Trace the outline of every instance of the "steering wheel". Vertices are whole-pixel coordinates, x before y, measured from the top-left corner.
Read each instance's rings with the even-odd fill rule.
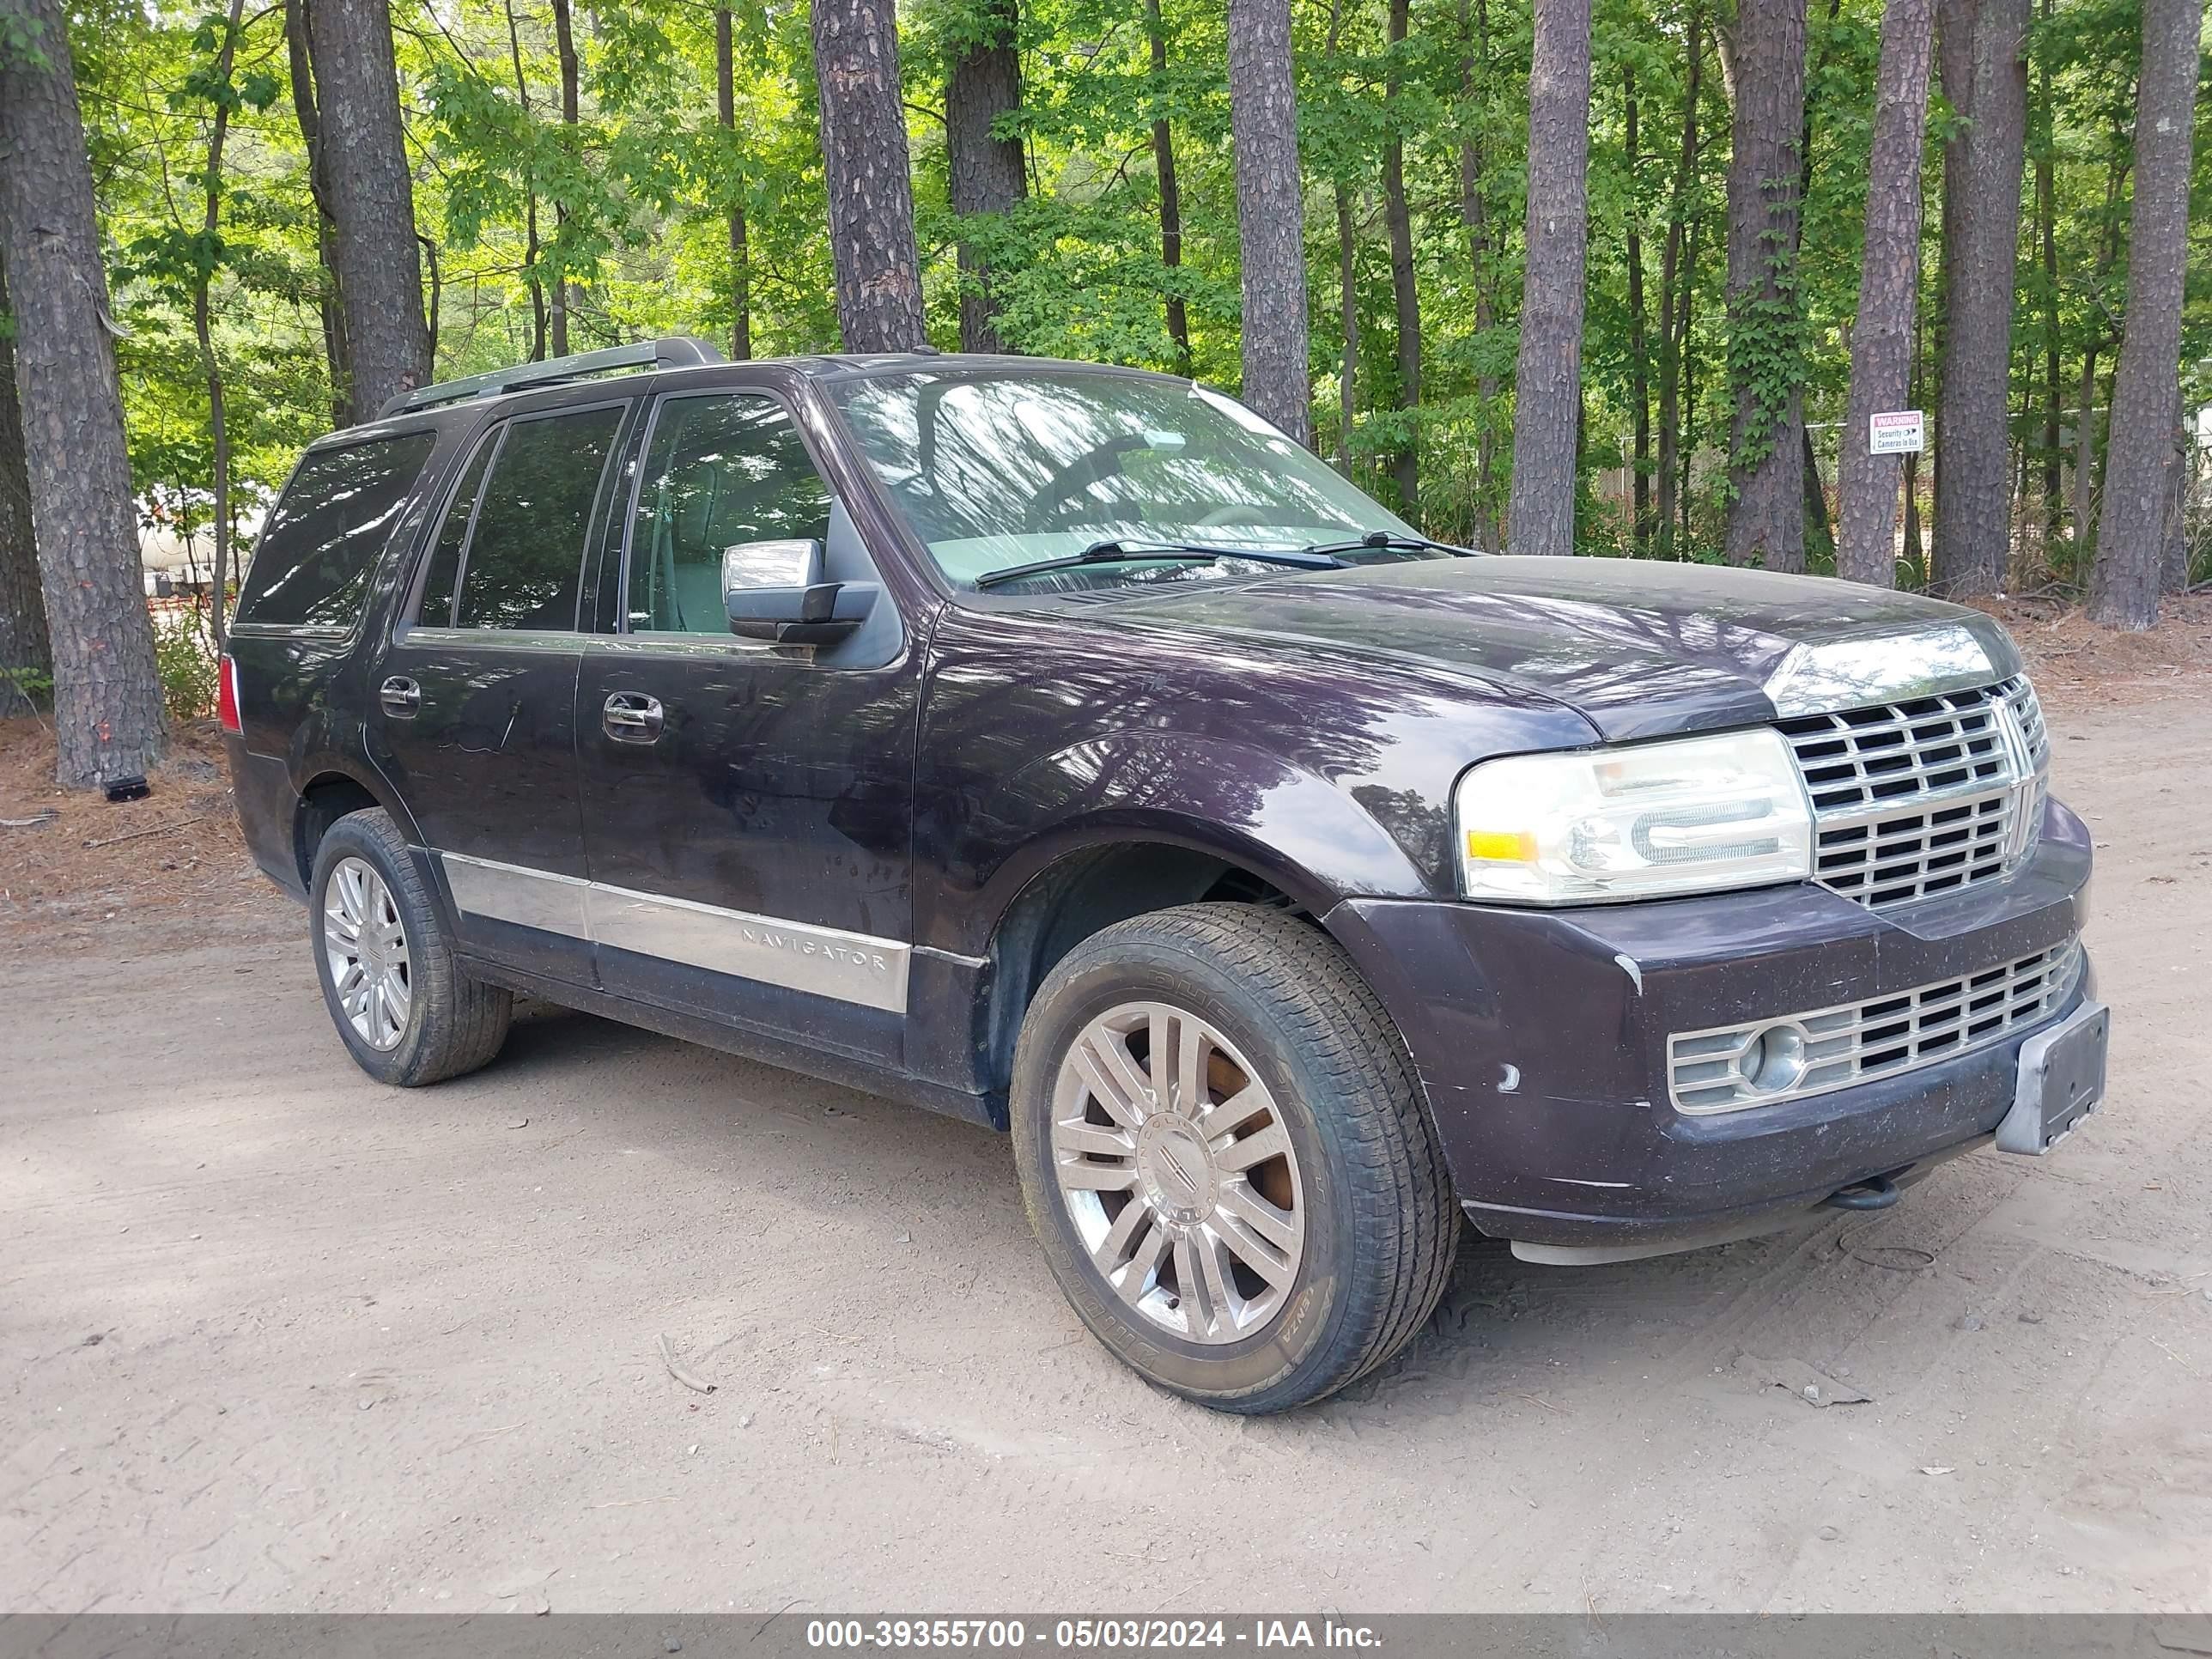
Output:
[[[1151,447],[1141,434],[1126,434],[1103,442],[1067,464],[1050,477],[1024,509],[1024,530],[1036,533],[1056,528],[1066,517],[1063,506],[1092,484],[1119,471],[1122,455]]]
[[[1195,520],[1198,525],[1209,527],[1237,526],[1263,526],[1274,522],[1264,508],[1242,504],[1227,504],[1206,512]]]

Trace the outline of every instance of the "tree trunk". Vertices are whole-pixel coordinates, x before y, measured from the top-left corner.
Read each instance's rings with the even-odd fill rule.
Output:
[[[50,678],[53,664],[44,600],[40,586],[11,330],[0,330],[0,716],[13,714],[30,706],[25,680]],[[0,315],[9,313],[3,258],[0,260]]]
[[[2175,459],[2169,469],[2169,480],[2160,559],[2160,588],[2165,596],[2178,596],[2187,592],[2190,580],[2191,549],[2187,523],[2188,498],[2194,482],[2195,448],[2185,416],[2173,435]],[[2177,388],[2177,409],[2181,408]]]
[[[1158,191],[1163,267],[1170,273],[1177,272],[1182,263],[1182,216],[1170,124],[1163,112],[1152,123],[1152,134]],[[1176,373],[1187,375],[1192,372],[1192,352],[1185,300],[1173,285],[1178,279],[1171,274],[1164,307],[1166,325],[1176,356]],[[1164,81],[1168,69],[1167,41],[1160,0],[1146,0],[1152,72],[1156,84]]]
[[[1682,344],[1680,361],[1682,419],[1680,514],[1680,556],[1688,557],[1693,546],[1694,467],[1697,448],[1698,361],[1692,349],[1698,275],[1704,238],[1705,215],[1701,205],[1692,215],[1686,233],[1678,336]]]
[[[162,707],[141,573],[132,489],[94,191],[60,0],[0,0],[0,264],[9,275],[16,331],[15,365],[35,538],[52,651],[58,781],[66,787],[87,787],[148,771],[164,750]]]
[[[2094,519],[2095,478],[2098,454],[2095,417],[2100,343],[2094,337],[2085,348],[2079,387],[2072,498],[2071,506],[2073,556],[2078,577],[2091,545]]]
[[[1897,456],[1870,453],[1871,418],[1877,412],[1902,409],[1908,397],[1917,323],[1922,173],[1936,0],[1888,0],[1882,21],[1859,298],[1851,337],[1851,376],[1839,447],[1837,575],[1879,586],[1894,586],[1899,468]]]
[[[1298,158],[1289,0],[1227,0],[1227,50],[1242,271],[1243,319],[1243,402],[1298,441],[1311,447],[1311,435],[1301,175]]]
[[[1659,421],[1656,519],[1658,556],[1667,559],[1675,557],[1677,503],[1682,464],[1680,433],[1683,355],[1687,346],[1686,306],[1680,327],[1675,323],[1678,286],[1685,297],[1695,275],[1683,259],[1692,191],[1696,180],[1700,137],[1698,100],[1701,93],[1704,51],[1701,14],[1692,8],[1685,27],[1685,80],[1680,160],[1672,189],[1667,232],[1662,252],[1660,308]]]
[[[1419,514],[1419,444],[1415,423],[1421,395],[1420,316],[1410,208],[1406,189],[1400,63],[1409,27],[1410,0],[1389,0],[1388,40],[1391,54],[1385,84],[1386,138],[1382,160],[1384,210],[1390,250],[1395,319],[1398,405],[1405,416],[1406,434],[1393,459],[1393,471],[1401,511],[1410,519]]]
[[[927,339],[916,242],[895,9],[890,0],[817,0],[811,9],[811,29],[820,95],[822,140],[840,331],[847,349],[857,352],[902,351],[924,344]]]
[[[1926,552],[1920,503],[1919,477],[1921,458],[1917,453],[1905,455],[1902,471],[1905,496],[1902,532],[1904,556],[1917,572],[1923,568]]]
[[[537,362],[545,358],[549,331],[549,313],[541,269],[542,245],[538,230],[538,201],[532,165],[526,154],[522,181],[525,206],[524,275],[532,301],[532,329],[529,361]],[[532,101],[520,44],[518,21],[513,0],[501,0],[510,46],[512,70],[525,125],[534,125]]]
[[[1516,374],[1516,415],[1507,546],[1513,553],[1563,556],[1574,552],[1577,441],[1581,404],[1581,352],[1585,299],[1591,46],[1591,0],[1535,0],[1531,76],[1524,283]]]
[[[1000,134],[1006,118],[1019,113],[1021,89],[1016,0],[984,0],[969,26],[973,29],[949,70],[945,99],[950,206],[965,222],[969,216],[1002,216],[1016,209],[1026,197],[1026,162],[1021,138]],[[963,351],[996,353],[1006,349],[997,326],[998,307],[989,256],[964,236],[959,244],[961,347]]]
[[[351,375],[338,288],[335,248],[335,222],[326,173],[327,162],[315,97],[305,0],[284,0],[284,27],[295,113],[307,155],[310,191],[315,205],[318,253],[324,280],[318,299],[335,425],[348,424]]]
[[[562,121],[572,144],[580,118],[579,62],[574,41],[570,0],[551,0],[560,72]],[[568,356],[570,319],[574,304],[574,289],[566,276],[564,263],[551,289],[550,327],[552,356]],[[564,231],[567,217],[565,204],[556,197],[556,241],[564,261],[567,251]]]
[[[429,362],[435,363],[440,337],[442,287],[439,246],[434,240],[418,233],[416,240],[424,260],[428,287],[426,336]]]
[[[2050,67],[2046,60],[2039,74],[2036,172],[2037,228],[2043,267],[2044,295],[2043,552],[2048,565],[2059,541],[2063,516],[2062,331],[2057,230],[2055,145],[2056,110]],[[2041,0],[2041,17],[2047,25],[2054,14],[2053,0]]]
[[[1808,89],[1822,75],[1840,15],[1842,0],[1828,0],[1826,27],[1815,46],[1808,47],[1808,94],[1802,118],[1799,149],[1799,211],[1792,251],[1802,257],[1805,211],[1811,197],[1814,179],[1814,106]],[[1835,549],[1833,528],[1818,458],[1809,428],[1801,421],[1799,428],[1803,461],[1804,535],[1808,562],[1815,552],[1824,553],[1832,563]]]
[[[730,196],[727,218],[732,306],[732,360],[748,361],[752,356],[750,307],[750,256],[744,181],[733,177],[729,185]],[[717,79],[717,118],[734,150],[737,141],[735,136],[734,60],[732,12],[726,8],[716,10]]]
[[[1359,345],[1357,295],[1356,247],[1352,200],[1348,189],[1340,183],[1334,189],[1334,202],[1337,228],[1341,345],[1338,453],[1340,471],[1352,477],[1353,466],[1352,442],[1355,419]]]
[[[430,368],[410,173],[404,145],[387,0],[306,0],[322,144],[329,162],[326,179],[334,224],[333,247],[349,358],[347,407],[353,421],[371,420],[386,400],[427,383]]]
[[[211,306],[212,264],[202,264],[194,288],[193,323],[209,398],[211,454],[214,553],[210,616],[212,635],[218,651],[226,648],[225,611],[231,557],[230,451],[222,367],[213,343]],[[237,39],[242,24],[244,0],[231,0],[214,68],[216,94],[207,165],[204,177],[204,204],[202,229],[205,245],[211,251],[219,245],[222,167],[231,109],[231,78]]]
[[[1640,218],[1643,206],[1638,177],[1640,160],[1639,113],[1633,64],[1625,63],[1622,71],[1625,111],[1625,148],[1631,198],[1626,227],[1630,393],[1632,424],[1632,545],[1638,557],[1649,554],[1651,477],[1651,402],[1643,246]]]
[[[1723,9],[1715,21],[1713,30],[1713,43],[1716,58],[1721,72],[1724,100],[1732,112],[1737,100],[1737,52],[1726,9]]]
[[[2006,578],[2010,538],[2008,392],[2025,150],[2027,65],[2022,53],[2030,0],[1979,0],[1972,24],[1971,51],[1963,67],[1951,15],[1946,12],[1943,65],[1947,95],[1959,103],[1957,72],[1970,73],[1966,96],[1972,119],[1963,139],[1947,150],[1946,216],[1946,296],[1942,378],[1936,434],[1939,453],[1932,584],[1948,594],[1972,595],[1997,592]]]
[[[1480,143],[1471,141],[1462,145],[1460,159],[1462,217],[1468,229],[1475,296],[1475,325],[1478,339],[1485,339],[1496,321],[1496,273],[1486,179],[1488,166]],[[1476,377],[1480,419],[1474,532],[1476,547],[1492,552],[1499,545],[1496,477],[1498,377],[1486,369]],[[1487,82],[1490,59],[1487,0],[1477,0],[1472,52],[1462,60],[1462,92],[1472,104]],[[1468,30],[1467,0],[1459,0],[1462,35]]]
[[[1949,106],[1955,122],[1942,148],[1939,269],[1935,334],[1936,400],[1940,406],[1950,324],[1950,305],[1961,240],[1961,219],[1969,184],[1969,144],[1973,86],[1972,58],[1974,27],[1981,0],[1937,0],[1935,67],[1942,95]],[[1944,466],[1943,445],[1937,441],[1933,461],[1933,488],[1941,495]]]
[[[1741,0],[1735,42],[1736,92],[1729,181],[1729,383],[1734,409],[1730,438],[1731,501],[1725,530],[1725,552],[1731,562],[1792,573],[1804,569],[1803,474],[1801,458],[1802,303],[1798,287],[1797,258],[1806,71],[1805,0]]]
[[[2128,291],[2124,331],[2115,380],[2102,506],[2088,608],[2092,620],[2127,630],[2146,629],[2157,621],[2172,473],[2180,459],[2173,441],[2180,422],[2179,368],[2186,274],[2188,216],[2203,0],[2144,0],[2142,70],[2136,106],[2134,196],[2130,228]]]
[[[2084,346],[2080,383],[2072,497],[2069,508],[2071,521],[2071,562],[2077,578],[2087,576],[2094,543],[2098,439],[2095,414],[2098,405],[2100,359],[2106,341],[2094,319]],[[2124,149],[2117,149],[2108,173],[2099,255],[2087,286],[2093,293],[2100,292],[2122,246],[2122,198],[2130,163]]]
[[[1804,500],[1804,534],[1808,549],[1826,548],[1832,554],[1834,532],[1816,448],[1809,428],[1801,424],[1799,430],[1802,454],[1802,486]]]

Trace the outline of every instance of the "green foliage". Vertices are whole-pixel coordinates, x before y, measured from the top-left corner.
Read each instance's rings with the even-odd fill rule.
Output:
[[[539,319],[566,285],[572,351],[668,331],[728,339],[734,318],[728,215],[744,215],[752,349],[765,356],[837,344],[807,12],[793,0],[741,0],[732,7],[734,128],[717,122],[714,12],[669,0],[577,4],[578,120],[564,123],[550,0],[394,0],[392,19],[418,223],[428,256],[439,374],[462,375],[550,349]],[[1510,459],[1525,194],[1530,0],[1414,0],[1409,40],[1387,42],[1387,0],[1291,0],[1304,167],[1316,432],[1358,481],[1388,497],[1388,459],[1417,445],[1428,527],[1464,539],[1503,508]],[[1796,388],[1832,468],[1849,371],[1882,9],[1881,0],[1814,0],[1808,21],[1809,161],[1796,255],[1775,247],[1778,295],[1729,313],[1723,292],[1729,111],[1710,40],[1717,0],[1595,0],[1580,523],[1585,546],[1624,551],[1637,385],[1656,412],[1663,248],[1675,233],[1692,319],[1682,349],[1683,557],[1716,557],[1728,500],[1723,455],[1738,398],[1769,419]],[[301,446],[331,419],[316,214],[293,104],[281,8],[248,9],[221,72],[228,20],[204,0],[76,0],[71,42],[110,260],[133,463],[143,505],[204,534],[210,506],[205,368],[192,335],[192,296],[207,283],[246,533]],[[1237,389],[1242,312],[1223,10],[1218,0],[1161,0],[1167,67],[1155,72],[1143,0],[1024,0],[1018,27],[1030,197],[1015,212],[962,224],[949,209],[943,112],[950,64],[997,15],[987,0],[915,0],[902,10],[902,58],[930,330],[940,347],[957,343],[957,244],[970,241],[996,272],[1001,335],[1022,351],[1176,368],[1164,301],[1183,301],[1197,376]],[[2082,360],[2095,351],[2100,405],[2125,301],[2128,177],[2140,0],[2053,0],[2030,37],[2032,157],[2052,170],[2054,276],[2045,270],[2033,208],[2024,222],[2015,391],[2033,520],[2041,502],[2048,350],[2057,352],[2062,422],[2070,438]],[[1402,141],[1421,309],[1421,404],[1401,410],[1381,155],[1392,137]],[[1939,97],[1930,121],[1919,403],[1934,402],[1942,143],[1958,124]],[[1184,218],[1180,266],[1164,262],[1152,123],[1172,130]],[[1676,198],[1692,7],[1704,16],[1698,162]],[[1349,204],[1357,406],[1345,409],[1336,196]],[[2212,354],[2212,258],[2192,259],[2185,362]],[[218,109],[230,127],[216,225],[204,224],[208,137]],[[1632,353],[1627,248],[1632,228],[1643,247],[1644,360]],[[37,52],[17,13],[4,15],[0,52]],[[2199,176],[2212,207],[2212,140],[2199,140]],[[2081,556],[2060,536],[2051,563],[2069,575]],[[1631,77],[1640,129],[1634,155],[1626,143]],[[1479,239],[1466,218],[1471,183],[1487,229]]]
[[[27,702],[34,708],[50,707],[53,690],[52,677],[50,673],[22,668],[0,667],[0,687],[5,687],[10,695],[0,696],[0,713],[21,711],[21,703]]]
[[[154,636],[156,670],[169,720],[180,722],[208,718],[215,713],[218,691],[219,662],[204,606],[156,613]]]
[[[0,66],[19,67],[35,73],[51,70],[55,60],[33,20],[21,11],[12,9],[0,13]]]

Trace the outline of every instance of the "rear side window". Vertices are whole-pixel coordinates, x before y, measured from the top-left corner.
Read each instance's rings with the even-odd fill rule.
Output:
[[[481,441],[468,463],[447,507],[432,551],[415,619],[426,626],[450,626],[461,555],[474,514],[486,468],[498,447],[499,434],[495,432]]]
[[[418,432],[308,453],[269,516],[242,586],[237,618],[241,623],[350,627],[361,615],[379,560],[435,441],[434,433]]]
[[[518,422],[508,427],[479,494],[462,560],[454,625],[464,628],[573,631],[576,625],[577,598],[587,530],[623,410],[615,405]]]

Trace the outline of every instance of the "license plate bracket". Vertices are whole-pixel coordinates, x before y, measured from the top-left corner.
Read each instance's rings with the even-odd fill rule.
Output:
[[[2110,1015],[2104,1005],[2086,1002],[2063,1022],[2024,1042],[2019,1054],[2014,1104],[1997,1128],[1995,1145],[2002,1151],[2037,1157],[2049,1152],[2099,1106],[2105,1093]]]

